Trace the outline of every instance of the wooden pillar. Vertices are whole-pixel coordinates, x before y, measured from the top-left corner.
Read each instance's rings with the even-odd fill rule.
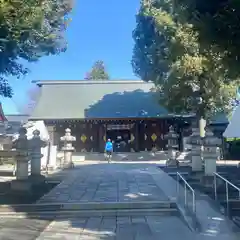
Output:
[[[140,129],[139,125],[139,121],[136,121],[135,126],[135,137],[136,141],[135,142],[135,151],[138,152],[140,151],[139,146],[140,141],[139,134]]]
[[[106,134],[106,130],[104,124],[100,123],[99,124],[99,130],[98,139],[99,143],[98,144],[99,149],[97,150],[101,153],[104,152],[104,146],[106,139],[104,139],[104,138]]]

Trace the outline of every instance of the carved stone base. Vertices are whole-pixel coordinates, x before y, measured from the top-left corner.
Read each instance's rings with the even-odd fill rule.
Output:
[[[63,169],[69,169],[74,168],[74,163],[72,162],[68,163],[63,163]]]
[[[11,183],[11,190],[19,192],[26,192],[31,191],[32,183],[31,181],[27,180],[13,180]]]
[[[214,183],[214,177],[212,176],[205,176],[205,175],[201,177],[201,184],[202,184],[207,187],[212,187]]]
[[[168,159],[166,163],[167,166],[170,167],[178,167],[179,165],[179,161],[175,159]]]
[[[29,182],[30,180],[32,184],[36,184],[41,183],[45,181],[45,176],[41,175],[30,175],[29,178]]]
[[[198,172],[202,171],[203,167],[202,166],[202,160],[200,155],[192,155],[192,162],[191,164],[193,173],[194,172]]]
[[[53,171],[55,170],[59,167],[50,166],[48,166],[47,169],[44,170]]]

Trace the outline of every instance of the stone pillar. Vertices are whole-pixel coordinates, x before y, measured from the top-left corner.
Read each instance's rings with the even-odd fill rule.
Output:
[[[204,156],[205,172],[205,176],[214,176],[214,172],[216,172],[217,171],[216,166],[216,162],[219,156],[219,148],[221,145],[221,139],[218,138],[214,136],[213,132],[207,127],[205,137],[203,143],[204,147],[203,158]]]
[[[16,165],[16,181],[12,181],[11,186],[12,190],[23,191],[27,191],[31,189],[31,184],[29,180],[28,180],[29,158],[29,151],[28,153],[29,147],[29,142],[26,135],[27,131],[26,128],[20,128],[19,133],[19,138],[17,139],[13,142],[13,146],[16,150],[15,155]]]
[[[72,154],[75,149],[72,145],[72,142],[76,141],[76,137],[75,137],[71,135],[71,131],[68,127],[65,131],[65,135],[60,138],[61,141],[63,141],[64,145],[62,149],[62,150],[64,153],[64,162],[63,164],[64,168],[69,168],[73,167],[72,156]]]
[[[198,129],[197,124],[196,121],[193,125],[192,129],[192,133],[189,138],[187,142],[187,143],[191,145],[191,161],[192,171],[194,172],[198,172],[202,171],[202,159],[201,155],[202,151],[201,152],[202,144],[202,140],[201,140],[199,128]]]
[[[176,151],[178,148],[178,135],[179,134],[175,133],[173,126],[170,126],[169,129],[169,133],[164,136],[168,141],[167,147],[168,149],[168,156],[167,165],[170,166],[178,166],[178,161],[176,159]]]
[[[31,160],[31,177],[37,180],[45,179],[44,178],[41,174],[41,159],[43,156],[43,154],[41,154],[41,148],[47,146],[47,141],[44,141],[40,139],[40,131],[38,130],[34,130],[32,139],[29,140],[29,144]]]

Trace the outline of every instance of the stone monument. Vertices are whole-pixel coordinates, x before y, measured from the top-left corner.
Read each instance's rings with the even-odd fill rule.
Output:
[[[33,136],[29,141],[29,145],[31,160],[31,179],[33,179],[37,181],[41,181],[44,180],[44,176],[42,175],[41,174],[41,159],[43,156],[43,154],[41,154],[41,148],[48,146],[47,145],[47,141],[41,140],[40,135],[40,131],[36,129],[36,130],[33,131]]]
[[[166,165],[169,166],[178,166],[179,164],[176,158],[176,152],[178,148],[178,138],[179,136],[176,132],[175,134],[174,127],[172,126],[169,127],[169,133],[164,136],[167,140],[168,142],[167,146],[168,150],[168,159]]]
[[[65,135],[60,138],[60,139],[63,143],[62,151],[64,152],[64,158],[63,167],[66,168],[72,168],[74,166],[72,160],[72,154],[75,150],[75,149],[72,145],[73,142],[76,141],[76,137],[72,136],[71,133],[71,129],[67,128],[65,131]]]

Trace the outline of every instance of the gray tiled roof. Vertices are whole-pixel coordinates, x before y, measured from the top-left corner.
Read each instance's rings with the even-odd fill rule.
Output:
[[[5,115],[9,123],[10,122],[16,122],[23,123],[27,122],[27,121],[29,117],[29,115],[23,114],[7,114]]]
[[[36,82],[41,87],[41,91],[39,100],[30,119],[72,119],[95,118],[123,118],[146,117],[155,117],[167,114],[167,111],[159,105],[156,98],[151,90],[154,86],[153,83],[147,83],[143,81],[118,81],[54,81]]]
[[[8,114],[6,115],[5,115],[8,121],[7,124],[7,129],[5,129],[5,126],[1,125],[0,128],[0,135],[3,134],[3,133],[8,135],[9,136],[10,136],[18,132],[22,124],[27,122],[29,117],[28,115],[18,114]]]

